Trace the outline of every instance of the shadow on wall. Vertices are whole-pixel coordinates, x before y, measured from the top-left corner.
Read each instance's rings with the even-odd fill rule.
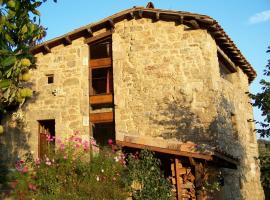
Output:
[[[234,151],[240,152],[237,149],[239,146],[236,123],[233,104],[228,101],[225,97],[221,96],[221,97],[215,108],[209,108],[210,109],[215,112],[214,114],[209,112],[209,110],[205,109],[205,114],[200,113],[201,116],[205,116],[207,119],[211,119],[211,122],[206,122],[201,119],[198,114],[193,111],[191,107],[191,103],[188,103],[184,98],[180,99],[176,99],[170,100],[166,97],[161,101],[156,104],[159,105],[158,116],[150,116],[150,122],[161,127],[160,130],[164,130],[160,133],[159,137],[163,137],[165,139],[176,139],[180,141],[185,142],[189,141],[200,144],[206,144],[221,148],[224,150],[230,150],[232,153],[232,147]],[[206,116],[208,114],[213,116]],[[213,107],[216,105],[211,105]]]
[[[29,138],[31,133],[27,129],[27,125],[24,121],[23,111],[17,108],[12,108],[13,112],[10,111],[6,116],[2,117],[1,124],[5,124],[5,131],[0,137],[0,199],[4,198],[5,193],[9,190],[8,179],[8,174],[10,169],[14,169],[17,161],[21,159],[20,155],[21,156],[30,151],[30,147],[28,143]],[[25,102],[23,106],[24,109],[29,103],[33,103],[36,101],[38,94],[34,94],[32,98]],[[10,114],[17,110],[16,114]]]
[[[191,101],[186,101],[185,98],[173,99],[165,98],[157,103],[158,107],[158,116],[150,117],[150,122],[159,127],[161,127],[160,130],[164,130],[157,136],[167,139],[176,139],[182,142],[186,142],[190,141],[199,145],[205,144],[211,147],[220,149],[233,156],[242,159],[246,158],[246,154],[243,147],[239,141],[235,116],[234,107],[230,101],[221,95],[215,106],[210,104],[211,108],[205,109],[205,113],[196,114],[191,107]],[[243,199],[241,192],[240,180],[244,181],[246,179],[242,175],[238,165],[238,170],[230,169],[222,169],[223,176],[225,177],[225,183],[226,187],[224,188],[226,199]],[[212,115],[207,118],[211,122],[204,122],[199,116],[204,116],[207,115]],[[210,109],[213,113],[210,113]],[[203,149],[199,150],[203,152]]]

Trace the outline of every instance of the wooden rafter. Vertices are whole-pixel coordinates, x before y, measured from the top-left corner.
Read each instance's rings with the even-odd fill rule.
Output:
[[[95,36],[85,39],[85,43],[87,43],[87,44],[95,42],[99,40],[103,39],[112,35],[112,31],[110,30],[108,31],[107,31],[96,36]]]
[[[64,37],[64,41],[66,42],[63,42],[67,45],[73,44],[72,43],[72,41],[69,36],[65,36],[67,37]]]

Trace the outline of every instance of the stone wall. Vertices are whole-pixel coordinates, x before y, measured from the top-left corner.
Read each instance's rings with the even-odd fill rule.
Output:
[[[25,122],[22,135],[23,134],[27,135],[27,143],[31,151],[33,151],[36,157],[38,154],[38,121],[40,120],[55,119],[55,126],[56,138],[64,138],[75,131],[79,131],[82,135],[82,137],[87,138],[89,137],[89,125],[87,121],[89,118],[89,98],[88,67],[89,52],[88,45],[84,43],[84,38],[79,38],[81,39],[74,40],[71,45],[66,46],[62,45],[57,46],[51,49],[51,53],[45,54],[40,53],[36,55],[37,61],[37,68],[31,71],[32,77],[31,82],[34,95],[23,107],[24,116]],[[48,84],[47,76],[52,74],[54,75],[54,83]],[[83,119],[86,122],[83,124]]]
[[[166,22],[162,21],[154,22],[149,19],[139,19],[135,20],[125,21],[116,24],[113,39],[114,94],[115,112],[116,139],[123,140],[127,135],[135,142],[163,147],[171,142],[185,142],[190,141],[200,144],[208,144],[212,146],[216,146],[241,159],[241,163],[237,170],[223,169],[226,183],[225,191],[226,199],[264,199],[260,182],[260,175],[258,165],[254,157],[258,156],[256,138],[253,132],[254,124],[247,121],[253,118],[252,109],[247,95],[248,87],[248,80],[245,74],[238,68],[236,73],[230,74],[230,81],[223,79],[220,74],[216,43],[206,30],[192,30],[182,25],[178,26],[173,22]]]

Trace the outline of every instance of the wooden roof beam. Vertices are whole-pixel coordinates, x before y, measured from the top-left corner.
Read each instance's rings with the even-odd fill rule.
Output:
[[[47,44],[45,44],[44,47],[45,53],[51,53],[51,50]]]
[[[155,15],[155,20],[158,21],[160,20],[160,12],[156,12]]]
[[[113,31],[109,30],[105,32],[95,36],[85,39],[85,43],[86,43],[89,44],[87,43],[92,43],[107,37],[111,36],[112,32]]]
[[[110,27],[112,31],[115,27],[115,24],[113,20],[111,19],[109,19],[108,22],[110,26]]]
[[[93,32],[91,28],[92,27],[90,27],[86,29],[88,35],[91,37],[93,36]]]
[[[134,12],[130,12],[128,15],[129,20],[130,19],[134,19],[135,17]]]
[[[200,27],[200,26],[196,20],[186,20],[183,22],[192,28],[197,29],[201,28]]]
[[[72,41],[69,36],[65,36],[64,38],[64,42],[67,46],[68,45],[72,44]]]
[[[143,10],[139,10],[138,12],[138,16],[139,18],[143,18]]]

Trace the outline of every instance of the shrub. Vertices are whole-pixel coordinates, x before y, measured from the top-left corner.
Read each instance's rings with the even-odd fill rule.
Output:
[[[99,150],[99,153],[94,156],[90,163],[89,158],[89,143],[76,135],[74,135],[63,141],[57,140],[56,142],[58,147],[55,152],[48,155],[42,160],[38,159],[34,161],[28,154],[27,159],[19,161],[16,165],[17,172],[12,175],[14,180],[12,184],[14,190],[12,194],[14,198],[19,199],[70,199],[115,199],[119,200],[127,198],[127,193],[125,190],[124,184],[121,178],[124,169],[122,160],[118,158],[120,156],[109,149],[105,149]],[[52,140],[49,136],[47,140]]]
[[[163,200],[172,199],[172,190],[171,185],[167,179],[163,175],[160,170],[160,161],[156,158],[152,152],[146,150],[142,150],[138,156],[129,155],[128,159],[126,184],[129,186],[129,190],[131,193],[134,200],[149,200],[156,199]]]

